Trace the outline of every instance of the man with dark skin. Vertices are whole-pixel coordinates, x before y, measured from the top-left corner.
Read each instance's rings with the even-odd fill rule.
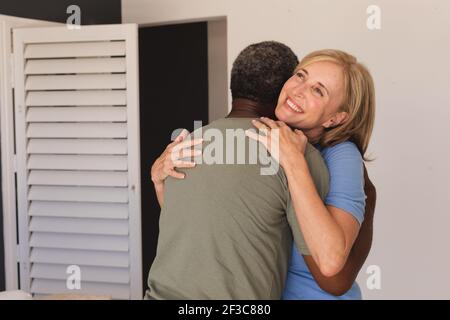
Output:
[[[364,220],[362,224],[357,238],[353,246],[345,265],[339,273],[332,277],[326,277],[321,273],[319,268],[313,259],[311,255],[302,255],[311,273],[321,289],[335,296],[339,296],[347,292],[352,286],[369,253],[371,247],[373,231],[373,221],[376,199],[376,190],[369,178],[365,167],[364,172],[365,183],[364,190],[367,196],[366,201]],[[231,113],[226,117],[231,118],[254,118],[263,117],[275,118],[274,112],[275,106],[259,101],[258,97],[250,94],[241,95],[234,89]],[[176,178],[183,178],[184,174],[175,170],[178,166],[174,165],[171,157],[173,149],[180,143],[186,135],[182,135],[169,145],[165,151],[155,162],[152,168],[152,179],[155,185],[159,203],[163,204],[164,184],[164,177],[160,176],[163,171],[165,176],[169,175]],[[238,84],[238,86],[245,86],[245,84]]]

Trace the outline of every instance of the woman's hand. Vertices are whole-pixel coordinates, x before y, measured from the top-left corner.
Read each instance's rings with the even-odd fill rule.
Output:
[[[184,174],[176,171],[175,168],[191,168],[195,166],[195,163],[191,161],[182,161],[183,158],[198,156],[202,154],[201,150],[191,149],[196,145],[202,143],[203,139],[185,140],[189,133],[187,130],[183,130],[179,136],[171,143],[166,148],[159,158],[155,161],[151,169],[151,178],[154,184],[157,198],[159,205],[162,207],[164,203],[164,181],[169,176],[179,179],[184,179]]]
[[[268,118],[262,117],[258,120],[252,120],[253,123],[256,128],[265,133],[265,136],[260,135],[251,130],[246,130],[246,135],[253,140],[261,142],[265,147],[284,169],[290,165],[295,165],[300,157],[304,156],[305,151],[308,140],[302,131],[297,129],[293,131],[283,121],[275,121]]]
[[[189,133],[187,130],[183,130],[181,134],[171,143],[166,148],[159,158],[155,161],[151,169],[151,178],[155,186],[163,184],[165,179],[169,176],[179,179],[184,179],[184,174],[176,171],[176,168],[191,168],[195,167],[195,162],[181,160],[185,158],[198,156],[202,154],[202,151],[193,149],[193,147],[203,142],[203,139],[185,140]]]

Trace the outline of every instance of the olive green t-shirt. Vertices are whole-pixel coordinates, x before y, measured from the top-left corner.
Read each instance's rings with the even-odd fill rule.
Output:
[[[146,299],[280,299],[284,286],[293,240],[304,255],[309,253],[301,234],[291,202],[285,173],[280,166],[272,175],[261,174],[261,169],[269,167],[268,163],[276,163],[272,157],[258,152],[257,162],[250,160],[250,140],[243,133],[245,129],[254,128],[249,118],[228,118],[215,121],[201,129],[204,138],[202,159],[208,156],[216,160],[213,165],[210,159],[191,169],[182,170],[187,175],[182,181],[168,177],[165,184],[164,202],[159,221],[160,230],[156,256],[149,273]],[[319,151],[308,144],[305,154],[311,173],[322,200],[328,191],[328,172]],[[244,164],[238,164],[239,138],[233,139],[234,148],[226,138],[228,133],[238,132],[245,143],[244,149],[246,157]],[[223,140],[223,148],[217,147],[219,141]],[[234,150],[234,156],[228,157],[230,150]]]

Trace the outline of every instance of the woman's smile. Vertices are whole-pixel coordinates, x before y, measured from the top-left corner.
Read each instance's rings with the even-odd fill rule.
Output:
[[[303,113],[304,111],[302,107],[298,104],[293,101],[293,100],[288,97],[286,100],[285,105],[290,109],[296,112],[297,113]]]

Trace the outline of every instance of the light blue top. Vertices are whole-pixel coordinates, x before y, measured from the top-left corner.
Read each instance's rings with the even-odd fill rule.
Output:
[[[330,177],[329,192],[325,200],[325,203],[341,209],[354,216],[360,224],[364,221],[365,203],[363,160],[359,151],[354,143],[347,141],[331,147],[321,148],[316,146],[321,152],[329,171]],[[358,300],[362,299],[360,289],[356,281],[350,290],[341,296],[334,296],[326,292],[320,288],[310,272],[302,256],[294,245],[292,252],[291,260],[282,299],[289,300],[347,300],[351,299]]]

